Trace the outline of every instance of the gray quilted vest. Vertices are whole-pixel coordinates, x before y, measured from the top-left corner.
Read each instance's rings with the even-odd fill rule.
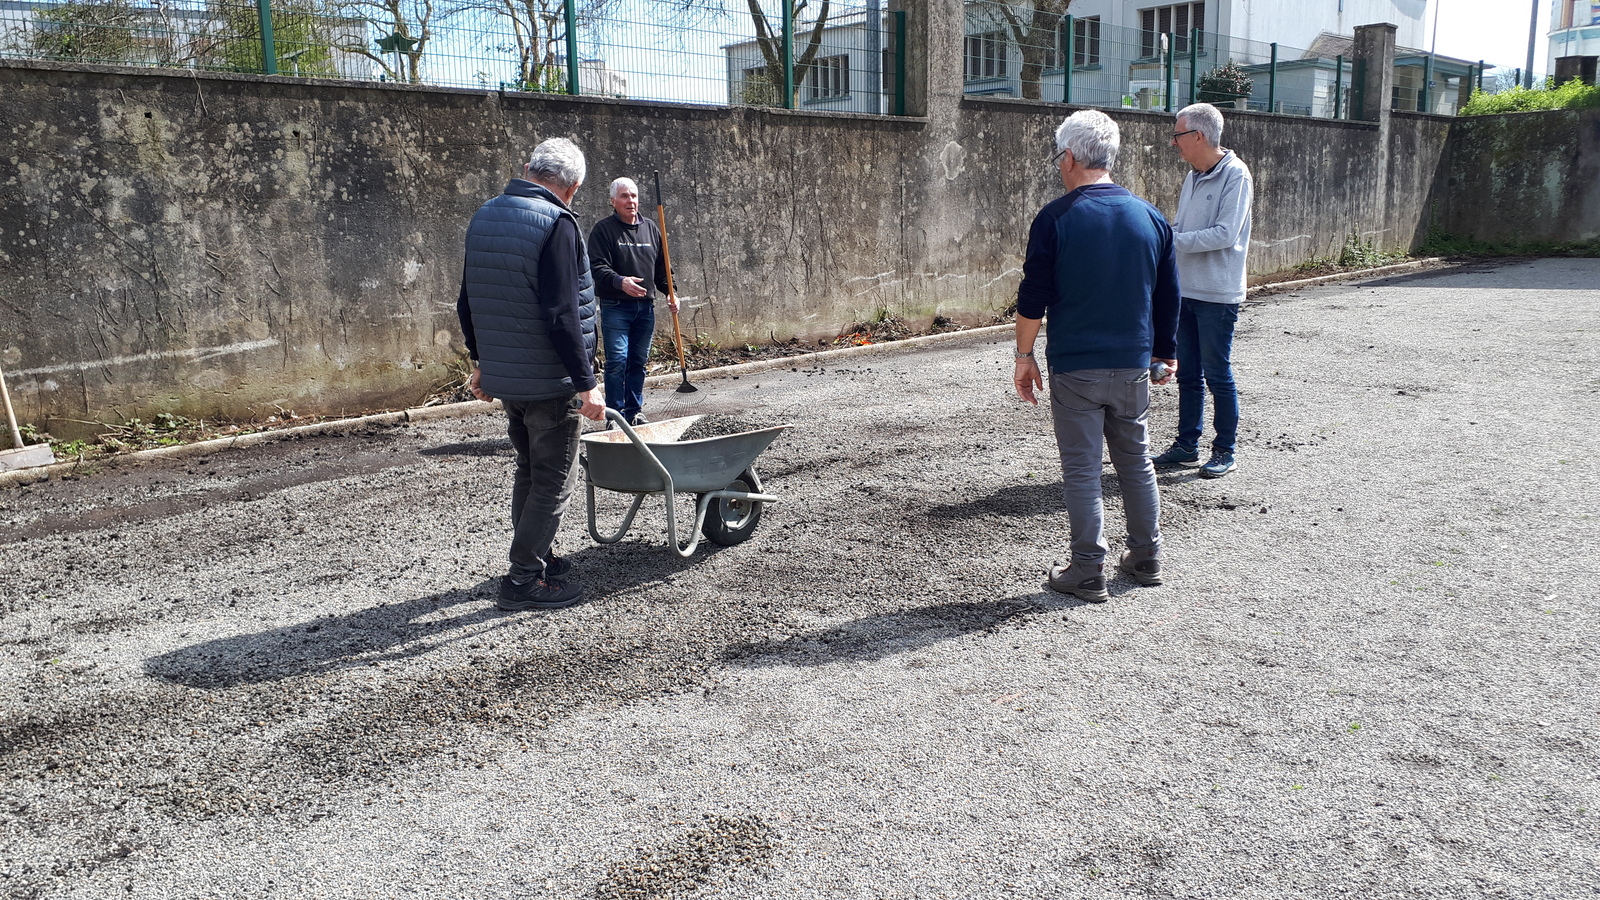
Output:
[[[577,225],[576,217],[548,190],[530,182],[514,178],[502,194],[486,202],[473,217],[467,231],[464,281],[473,321],[483,390],[492,396],[512,401],[533,401],[569,396],[577,391],[552,344],[544,314],[538,302],[538,268],[541,253],[558,220],[564,216]],[[596,303],[585,243],[580,233],[580,316],[586,355],[594,357]]]

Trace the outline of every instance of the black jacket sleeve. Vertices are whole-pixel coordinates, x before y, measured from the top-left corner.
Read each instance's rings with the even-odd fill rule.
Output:
[[[594,388],[597,383],[590,359],[585,351],[579,308],[579,271],[582,257],[578,228],[571,219],[563,217],[557,221],[541,254],[537,270],[540,287],[538,300],[546,317],[550,339],[576,390],[582,392]]]
[[[470,358],[475,361],[478,359],[475,334],[466,285],[465,271],[457,303],[457,311],[464,339]]]

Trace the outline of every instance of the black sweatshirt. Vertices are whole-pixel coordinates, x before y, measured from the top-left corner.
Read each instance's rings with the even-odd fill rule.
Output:
[[[591,231],[588,244],[591,268],[597,297],[610,300],[626,299],[647,302],[654,300],[653,286],[664,295],[668,292],[666,262],[661,251],[661,236],[656,222],[642,216],[633,226],[624,223],[614,214],[598,221]],[[629,296],[622,289],[622,277],[639,277],[649,294],[639,298]]]
[[[570,218],[562,217],[555,224],[540,255],[537,272],[541,290],[537,299],[548,323],[548,333],[554,349],[571,378],[574,389],[581,393],[597,386],[591,361],[586,353],[578,307],[580,246],[577,226]],[[456,308],[471,359],[478,360],[476,339],[464,280]]]

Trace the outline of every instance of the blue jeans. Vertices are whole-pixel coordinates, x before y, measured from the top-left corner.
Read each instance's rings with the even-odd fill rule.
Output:
[[[601,326],[605,358],[604,374],[606,403],[630,422],[641,410],[646,369],[655,327],[654,303],[649,299],[629,300],[602,299],[601,304]]]
[[[1230,359],[1234,329],[1239,313],[1239,305],[1208,302],[1182,298],[1177,333],[1177,344],[1179,403],[1179,425],[1176,443],[1187,448],[1198,448],[1203,429],[1202,422],[1207,388],[1212,395],[1214,439],[1212,446],[1215,451],[1231,454],[1235,452],[1240,410]]]

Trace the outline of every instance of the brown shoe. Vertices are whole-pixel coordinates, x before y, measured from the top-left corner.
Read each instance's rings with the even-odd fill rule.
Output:
[[[1123,552],[1118,565],[1118,570],[1143,586],[1157,586],[1163,584],[1161,558],[1137,554],[1129,550]]]
[[[1055,565],[1049,572],[1048,587],[1060,593],[1067,594],[1092,603],[1102,603],[1110,599],[1103,571],[1103,564],[1086,564],[1074,562],[1068,566]]]

